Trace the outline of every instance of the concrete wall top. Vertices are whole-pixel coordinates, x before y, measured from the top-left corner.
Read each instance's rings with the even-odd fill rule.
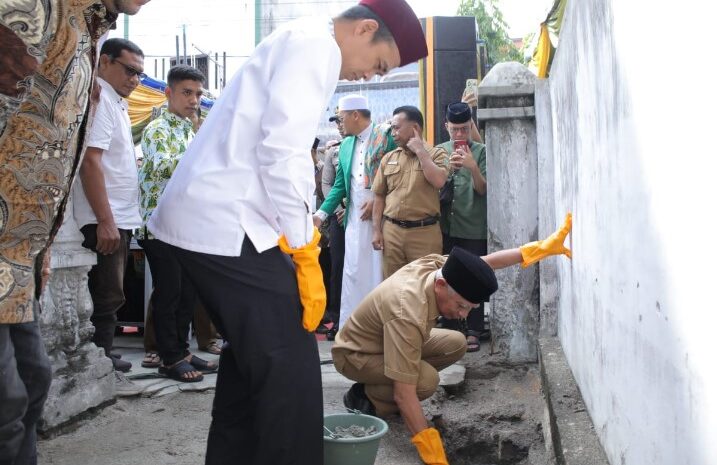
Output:
[[[530,70],[523,65],[517,62],[505,62],[496,64],[488,73],[479,85],[478,89],[479,103],[487,97],[492,97],[528,95],[533,95],[536,77]]]

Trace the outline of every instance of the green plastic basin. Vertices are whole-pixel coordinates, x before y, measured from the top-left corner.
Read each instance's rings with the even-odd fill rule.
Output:
[[[375,426],[376,430],[375,434],[359,438],[331,438],[328,431],[324,430],[324,465],[373,465],[377,455],[381,437],[385,435],[389,428],[386,422],[379,418],[367,415],[350,413],[325,414],[324,425],[333,432],[336,426],[347,427],[356,425],[367,428]]]

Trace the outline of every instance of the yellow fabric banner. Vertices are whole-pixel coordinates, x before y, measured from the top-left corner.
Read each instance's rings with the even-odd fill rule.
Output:
[[[550,66],[558,44],[560,32],[568,0],[555,0],[553,5],[545,20],[540,27],[540,32],[535,50],[528,66],[539,78],[544,78],[548,77]]]
[[[533,56],[532,63],[530,63],[534,66],[538,78],[547,78],[548,65],[550,60],[552,46],[550,40],[547,24],[542,22],[541,26],[540,35],[536,49]]]
[[[166,102],[166,97],[164,93],[146,86],[140,85],[130,95],[127,99],[128,103],[128,111],[131,123],[133,126],[143,122],[150,118],[153,108],[161,106]]]

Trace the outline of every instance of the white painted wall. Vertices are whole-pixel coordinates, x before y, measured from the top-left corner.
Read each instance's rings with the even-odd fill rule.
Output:
[[[558,260],[560,283],[559,336],[611,464],[646,465],[717,464],[717,322],[716,313],[717,265],[717,170],[715,140],[717,132],[717,102],[713,61],[714,36],[711,21],[715,18],[713,2],[576,0],[569,3],[550,79],[555,159],[555,217],[561,219],[566,211],[573,211],[572,262]]]

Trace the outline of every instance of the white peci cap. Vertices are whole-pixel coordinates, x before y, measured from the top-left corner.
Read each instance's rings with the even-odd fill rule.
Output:
[[[340,98],[338,104],[338,111],[368,110],[368,99],[362,95],[348,95]]]

